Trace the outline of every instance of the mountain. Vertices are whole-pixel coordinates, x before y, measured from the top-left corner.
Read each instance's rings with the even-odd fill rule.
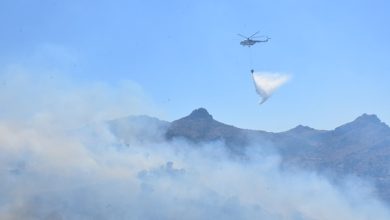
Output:
[[[189,115],[185,117],[178,120],[172,122],[167,131],[166,136],[168,140],[175,138],[182,137],[194,142],[206,142],[215,141],[219,140],[224,141],[229,145],[233,144],[242,145],[247,145],[247,139],[245,133],[242,129],[236,128],[236,127],[224,124],[213,119],[212,115],[209,114],[206,109],[200,108],[195,110]]]
[[[322,135],[315,153],[318,157],[322,157],[326,156],[326,159],[322,159],[320,163],[316,162],[317,169],[320,168],[331,168],[340,173],[351,173],[359,175],[373,176],[381,170],[377,165],[382,161],[384,167],[382,156],[390,154],[390,129],[385,123],[381,122],[376,115],[370,115],[364,114],[351,122],[338,127],[336,129],[327,132]],[[376,170],[369,168],[374,166],[375,163]],[[380,173],[383,173],[383,169]]]
[[[189,115],[170,123],[145,116],[138,118],[133,117],[112,121],[111,125],[119,136],[127,143],[135,140],[125,140],[130,132],[136,133],[139,141],[150,139],[154,141],[171,141],[175,139],[184,139],[196,143],[205,143],[213,141],[220,141],[225,143],[232,153],[243,155],[248,146],[265,148],[271,146],[282,156],[282,167],[296,167],[326,173],[332,173],[337,176],[355,175],[374,181],[381,197],[390,203],[390,127],[384,123],[375,115],[364,114],[353,121],[340,126],[332,130],[319,130],[300,125],[288,131],[276,133],[238,128],[218,121],[204,108],[194,109]]]
[[[169,140],[176,138],[183,138],[196,143],[205,143],[213,141],[221,141],[225,143],[227,147],[228,147],[236,153],[243,153],[242,149],[251,144],[251,139],[263,137],[269,133],[262,131],[254,131],[250,130],[242,129],[216,121],[208,112],[205,108],[194,109],[191,114],[187,116],[172,122],[167,130],[165,137]]]
[[[283,159],[282,166],[287,167],[294,166],[316,171],[329,173],[332,172],[337,175],[355,175],[373,180],[376,184],[381,195],[386,201],[390,202],[390,151],[390,127],[384,123],[375,115],[364,114],[352,121],[329,131],[323,130],[318,130],[305,126],[300,125],[290,130],[283,132],[275,133],[242,129],[229,125],[224,124],[213,119],[206,109],[201,108],[193,111],[190,115],[172,122],[167,130],[166,137],[170,140],[177,138],[184,138],[190,141],[199,142],[205,142],[219,140],[224,141],[230,149],[234,149],[235,152],[245,151],[245,147],[250,145],[262,147],[263,146],[272,146],[279,152]]]

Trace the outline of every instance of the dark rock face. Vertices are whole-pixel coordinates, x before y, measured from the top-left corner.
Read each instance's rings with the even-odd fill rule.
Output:
[[[209,114],[207,110],[203,108],[198,108],[200,109],[197,109],[193,111],[192,112],[189,116],[186,117],[189,118],[193,120],[213,120],[213,119],[212,115]]]
[[[248,140],[244,131],[244,130],[228,125],[219,122],[213,119],[213,117],[204,108],[200,108],[195,110],[189,115],[185,117],[178,120],[172,122],[167,131],[166,136],[167,139],[170,140],[174,138],[184,138],[190,141],[197,143],[202,142],[219,141],[223,141],[229,146],[237,145],[244,146],[248,144]]]

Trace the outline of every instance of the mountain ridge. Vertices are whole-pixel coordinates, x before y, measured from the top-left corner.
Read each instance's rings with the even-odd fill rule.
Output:
[[[160,121],[154,118],[150,127],[141,123],[141,129],[134,131],[133,126],[129,130],[142,137],[148,138],[158,136],[152,141],[173,141],[177,139],[183,139],[195,143],[205,143],[217,141],[223,142],[232,153],[242,155],[248,147],[257,147],[272,146],[280,155],[282,159],[282,167],[288,167],[294,166],[321,172],[325,170],[330,170],[338,175],[355,175],[366,178],[374,179],[382,198],[390,203],[390,159],[390,127],[379,119],[376,115],[362,114],[354,120],[339,126],[331,130],[318,130],[307,126],[299,125],[289,130],[282,132],[269,132],[258,130],[243,129],[217,121],[205,108],[198,108],[186,116],[170,122]],[[121,132],[124,141],[131,141],[126,139],[126,132]],[[135,123],[130,120],[124,123]]]

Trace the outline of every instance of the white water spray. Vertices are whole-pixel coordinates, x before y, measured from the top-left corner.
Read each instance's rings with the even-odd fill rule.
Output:
[[[285,74],[276,73],[262,72],[253,72],[252,75],[256,90],[256,92],[260,95],[262,99],[259,104],[262,104],[272,95],[274,91],[287,82],[290,78],[290,76]]]

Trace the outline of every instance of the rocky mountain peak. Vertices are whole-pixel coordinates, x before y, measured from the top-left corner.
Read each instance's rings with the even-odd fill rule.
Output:
[[[211,116],[205,108],[199,108],[194,110],[193,110],[191,114],[188,117],[188,118],[193,119],[204,119],[211,120],[213,119],[212,114]]]
[[[354,122],[359,123],[381,123],[380,119],[374,114],[368,114],[364,113],[364,114],[355,119]]]
[[[307,126],[301,125],[299,125],[294,128],[290,130],[292,130],[298,132],[299,132],[309,131],[316,130],[312,128]]]
[[[294,136],[300,136],[305,135],[305,136],[309,135],[313,135],[322,133],[325,131],[317,130],[308,126],[300,125],[296,126],[296,127],[289,130],[285,132],[283,132]]]
[[[390,128],[375,115],[373,114],[363,114],[355,119],[355,120],[349,123],[343,125],[335,129],[336,132],[341,132],[341,133],[353,131],[356,132],[362,132],[362,134],[365,134],[370,133],[376,131],[383,131],[388,133],[390,132]]]

